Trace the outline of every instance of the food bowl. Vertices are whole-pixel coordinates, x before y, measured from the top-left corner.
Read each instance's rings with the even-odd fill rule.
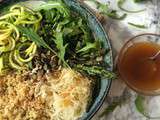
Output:
[[[102,47],[105,49],[110,51],[104,55],[104,62],[108,65],[107,69],[112,71],[113,67],[113,62],[112,51],[110,43],[108,37],[101,24],[97,19],[95,15],[84,5],[80,3],[76,0],[64,0],[64,1],[69,8],[75,12],[80,14],[87,22],[91,30],[94,35],[94,37],[102,42],[104,46]],[[92,118],[101,106],[105,98],[109,91],[111,84],[111,80],[105,78],[101,78],[101,80],[97,82],[96,86],[93,92],[93,99],[91,104],[89,108],[86,113],[85,113],[81,119],[82,120],[88,120]],[[21,0],[5,0],[0,2],[0,9],[1,11],[5,11],[9,6],[21,1],[22,2]],[[23,3],[21,4],[26,4],[26,6],[33,7],[45,2],[45,0],[43,1],[37,1],[23,0]]]

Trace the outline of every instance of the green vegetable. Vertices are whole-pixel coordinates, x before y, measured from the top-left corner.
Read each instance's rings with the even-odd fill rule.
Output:
[[[90,75],[97,75],[105,77],[109,79],[113,79],[117,77],[116,76],[113,72],[106,70],[102,67],[96,66],[88,66],[80,65],[76,65],[76,68],[84,71]]]
[[[138,111],[145,116],[149,117],[148,116],[147,113],[145,111],[144,104],[143,106],[144,98],[144,97],[138,95],[135,101],[135,105]]]
[[[118,20],[122,20],[126,18],[127,16],[127,14],[125,12],[124,14],[120,16],[118,15],[116,10],[112,10],[111,12],[107,13],[108,16],[114,19]]]
[[[27,57],[29,55],[34,55],[36,53],[37,47],[35,43],[34,42],[32,43],[31,44],[25,51]]]
[[[148,28],[144,25],[137,24],[129,22],[128,22],[129,25],[139,28],[143,29]]]
[[[20,64],[22,65],[23,64],[31,61],[33,58],[37,50],[37,46],[34,42],[32,43],[23,43],[19,45],[18,49],[15,50],[14,53],[15,60]],[[23,57],[21,54],[21,53],[25,54]],[[23,48],[28,47],[29,48],[25,49]],[[22,49],[24,49],[23,52]]]
[[[106,5],[99,2],[95,0],[91,1],[93,2],[97,5],[97,9],[98,9],[101,14],[102,12],[102,14],[107,16],[113,19],[120,20],[122,20],[126,18],[127,14],[126,13],[120,16],[118,15],[116,10],[110,10],[108,4],[106,4]]]
[[[0,74],[1,74],[4,67],[3,62],[3,57],[1,55],[0,60]]]
[[[134,0],[135,3],[139,3],[147,1],[151,1],[149,0]]]
[[[76,51],[76,53],[85,52],[86,52],[91,49],[96,49],[97,45],[99,44],[97,40],[96,42],[92,43],[86,43],[86,45],[82,48],[80,50]]]
[[[50,1],[39,6],[35,8],[34,9],[34,10],[39,11],[44,10],[48,10],[55,9],[61,13],[64,17],[68,17],[70,12],[69,11],[69,10],[65,4],[61,2],[61,0],[57,1]]]
[[[2,15],[0,18],[1,22],[0,20],[0,53],[2,58],[6,57],[5,58],[5,62],[1,62],[3,68],[7,68],[9,63],[11,67],[18,70],[22,70],[26,68],[26,64],[31,61],[36,51],[37,47],[36,45],[32,45],[26,50],[26,54],[25,53],[25,51],[19,50],[18,51],[18,47],[27,43],[28,41],[24,35],[25,34],[20,34],[20,32],[17,26],[23,27],[25,28],[29,27],[30,29],[34,29],[34,31],[36,31],[38,30],[40,26],[39,23],[40,23],[42,19],[42,15],[38,12],[35,12],[31,10],[20,5],[13,5],[6,14]],[[25,55],[27,56],[22,58],[21,54],[25,54]],[[31,32],[34,34],[31,30],[30,32]],[[24,43],[21,43],[22,42]],[[1,72],[2,74],[2,71]]]
[[[15,47],[15,40],[13,38],[9,37],[10,38],[6,38],[6,41],[8,41],[8,44],[6,45],[0,46],[0,52],[2,53],[3,52],[7,52],[13,50]]]
[[[14,39],[17,41],[18,40],[20,35],[18,30],[16,26],[13,24],[6,21],[0,21],[0,31],[3,31],[1,35],[0,36],[0,41],[1,41],[9,37],[10,36],[12,36],[11,33],[15,34],[14,35]]]
[[[138,95],[135,101],[135,104],[136,108],[138,111],[140,113],[144,116],[149,119],[160,119],[160,117],[151,117],[146,111],[146,110],[144,106],[144,102],[145,98],[142,96]]]
[[[42,39],[32,28],[28,28],[20,26],[18,26],[19,31],[23,34],[29,38],[29,40],[31,40],[36,43],[39,47],[41,46],[48,49],[54,53],[55,54],[57,53]]]
[[[24,70],[26,68],[24,66],[18,65],[20,64],[13,62],[15,61],[14,57],[14,53],[12,52],[10,52],[9,58],[9,62],[12,68],[19,70]]]
[[[22,66],[25,64],[17,57],[21,55],[17,55],[21,53],[17,53],[17,50],[15,50],[14,52],[13,50],[13,54],[12,57],[13,61],[17,63],[17,65]]]
[[[126,12],[131,13],[137,13],[145,11],[147,9],[135,10],[129,10],[123,7],[123,4],[127,1],[125,0],[118,0],[117,4],[120,9]]]
[[[54,41],[56,44],[56,46],[58,50],[58,55],[59,59],[63,62],[65,66],[69,67],[69,66],[65,61],[65,57],[64,59],[65,56],[67,44],[65,45],[64,46],[63,38],[63,34],[59,32],[57,32],[55,33],[55,37]]]

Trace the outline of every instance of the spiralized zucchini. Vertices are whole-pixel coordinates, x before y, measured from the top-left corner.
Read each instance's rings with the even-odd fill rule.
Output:
[[[17,26],[22,25],[20,26],[32,27],[36,32],[39,28],[39,25],[42,19],[42,15],[38,12],[35,12],[31,10],[30,9],[20,5],[15,5],[11,7],[7,13],[0,16],[0,75],[6,67],[4,63],[3,56],[6,54],[8,54],[9,60],[8,60],[10,67],[14,68],[12,69],[22,70],[26,68],[28,62],[30,62],[33,58],[36,53],[37,49],[37,45],[28,38],[22,34],[20,34],[20,33]]]

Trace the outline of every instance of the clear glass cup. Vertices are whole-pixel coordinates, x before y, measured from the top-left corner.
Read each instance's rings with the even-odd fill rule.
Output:
[[[153,43],[156,44],[160,44],[160,34],[147,33],[141,34],[133,37],[127,41],[121,49],[118,55],[118,58],[117,65],[120,76],[120,77],[127,85],[127,86],[135,91],[144,95],[159,95],[160,93],[160,85],[159,88],[152,89],[146,90],[148,89],[142,89],[138,87],[136,87],[135,83],[133,86],[133,82],[131,83],[130,81],[132,80],[128,80],[126,76],[125,78],[125,74],[124,74],[122,69],[124,69],[121,65],[124,57],[125,57],[127,50],[130,50],[127,48],[129,48],[136,44],[136,43],[145,42],[153,44]],[[159,74],[159,84],[160,82],[160,72]],[[159,57],[159,62],[160,60],[160,55],[158,55]],[[137,69],[139,69],[139,66],[137,66]],[[147,61],[148,62],[147,65],[150,62],[149,60],[149,62]]]

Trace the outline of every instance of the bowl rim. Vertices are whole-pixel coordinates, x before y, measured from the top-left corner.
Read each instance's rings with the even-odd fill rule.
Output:
[[[90,9],[89,8],[89,7],[78,0],[72,0],[70,1],[76,2],[78,3],[80,7],[81,7],[93,17],[96,22],[103,32],[105,39],[105,40],[107,43],[108,47],[110,50],[110,59],[111,63],[110,66],[110,70],[113,71],[113,49],[110,41],[109,36],[100,22],[97,18],[94,12]],[[109,92],[111,87],[112,81],[110,78],[108,81],[108,85],[105,90],[103,95],[102,96],[100,100],[96,105],[94,109],[94,110],[89,113],[88,114],[84,119],[85,120],[91,120],[101,107],[103,104],[105,99]],[[13,3],[24,2],[28,0],[22,0],[24,1],[18,0],[2,0],[0,3],[0,7],[2,7],[2,9],[6,6],[12,4],[12,3],[15,4]],[[37,0],[33,0],[31,1],[35,1]],[[80,120],[82,119],[81,117]]]

